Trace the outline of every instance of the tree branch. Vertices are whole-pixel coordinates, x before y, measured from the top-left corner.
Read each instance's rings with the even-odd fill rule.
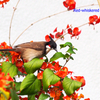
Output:
[[[20,0],[18,0],[18,1],[15,7],[14,8],[11,19],[9,29],[9,45],[11,45],[11,39],[10,41],[11,34],[11,30],[12,22],[14,15],[15,12],[17,8],[18,4]]]
[[[40,19],[34,22],[27,27],[16,39],[13,43],[12,45],[16,44],[15,43],[23,33],[27,30],[32,26],[37,23],[43,20],[51,17],[65,12],[69,10],[65,10],[60,12],[59,12],[48,16]],[[91,6],[97,5],[99,4],[91,4],[89,5],[78,7],[75,9],[79,8]],[[70,11],[72,11],[71,9]]]

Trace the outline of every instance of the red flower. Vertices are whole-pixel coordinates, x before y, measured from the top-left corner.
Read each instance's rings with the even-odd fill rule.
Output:
[[[68,24],[66,28],[69,28],[69,24]]]
[[[81,93],[78,97],[79,99],[84,98],[84,95],[82,94]]]
[[[68,68],[66,67],[61,68],[63,69],[59,69],[61,70],[54,74],[57,75],[62,78],[63,78],[68,75]]]
[[[100,23],[100,16],[96,22],[96,24]]]
[[[73,33],[72,38],[74,36],[78,36],[81,32],[81,30],[80,32],[78,27],[76,27],[73,29]]]
[[[68,10],[70,10],[75,9],[76,3],[74,0],[69,0],[70,2],[69,1],[69,6]]]
[[[53,32],[57,32],[57,27],[56,27]]]
[[[2,42],[0,45],[0,49],[9,49],[13,47],[8,46],[6,42]]]
[[[71,34],[72,36],[72,29],[70,27],[68,30],[68,34]]]
[[[0,88],[2,88],[7,91],[8,90],[4,87],[9,86],[10,86],[9,82],[14,82],[10,75],[8,73],[5,77],[5,75],[2,71],[2,73],[0,73]]]
[[[52,69],[54,69],[54,67],[50,62],[47,67],[47,68]]]
[[[58,71],[62,68],[59,66],[59,62],[57,62],[53,61],[52,63],[48,63],[48,64],[49,65],[43,64],[44,67],[47,66],[46,68],[48,68],[52,70]]]
[[[54,38],[54,34],[53,36],[50,32],[50,37],[53,38]]]
[[[20,67],[22,67],[23,63],[23,61],[21,60],[17,60],[16,62],[16,66],[19,68]]]
[[[42,70],[39,74],[38,72],[37,78],[39,79],[43,79],[43,72]]]
[[[59,100],[59,99],[61,95],[62,90],[61,92],[60,89],[56,87],[53,87],[52,89],[51,87],[49,91],[50,97],[54,98],[54,100]]]
[[[5,4],[10,1],[8,0],[1,0],[3,1],[0,0],[0,6],[1,4],[3,8],[4,6],[4,2]]]
[[[55,34],[55,38],[59,38],[61,36],[60,32],[58,32]]]
[[[79,28],[77,27],[76,26],[73,30],[73,33],[76,34],[79,32]]]
[[[8,59],[7,57],[6,62],[9,62],[9,58]]]
[[[63,2],[63,4],[67,9],[68,7],[68,11],[69,10],[75,9],[76,3],[74,0],[67,0]]]
[[[46,69],[47,67],[47,63],[45,62],[43,62],[41,69]]]
[[[90,16],[89,19],[89,24],[93,24],[92,25],[96,24],[100,22],[100,16],[99,19],[97,15],[92,15],[94,16]]]
[[[61,65],[60,67],[59,62],[57,62],[53,61],[52,64],[53,66],[54,64],[54,69],[55,71],[59,71],[61,69]]]
[[[80,82],[82,82],[81,88],[82,87],[85,85],[85,80],[83,76],[73,76],[76,78],[73,80],[76,80]]]
[[[71,38],[75,36],[75,37],[79,35],[80,35],[81,31],[80,29],[80,32],[78,27],[75,27],[73,30],[70,28],[69,27],[67,31],[69,32],[67,33],[71,35]]]
[[[86,100],[90,100],[90,98],[85,98],[87,99],[83,99]]]
[[[20,55],[13,55],[12,58],[12,63],[14,64],[17,60],[19,56]]]
[[[52,86],[58,86],[60,88],[58,89],[63,89],[63,87],[61,81],[58,81],[57,83]]]
[[[19,96],[19,100],[28,100],[28,98],[27,97],[21,98],[23,97]]]
[[[67,9],[69,5],[68,4],[68,0],[67,0],[63,2],[63,4]]]
[[[64,96],[63,99],[66,100],[71,100],[71,96]]]
[[[26,74],[27,74],[24,68],[25,67],[19,67],[18,70],[23,73]]]
[[[49,35],[46,35],[45,38],[45,39],[48,43],[50,40]]]
[[[72,75],[73,71],[67,71],[69,72],[67,73]]]
[[[63,35],[63,29],[61,32],[58,32],[54,35],[56,36],[54,37],[58,39],[60,36],[62,40],[64,37],[61,35]],[[62,37],[61,37],[61,36],[62,36]]]

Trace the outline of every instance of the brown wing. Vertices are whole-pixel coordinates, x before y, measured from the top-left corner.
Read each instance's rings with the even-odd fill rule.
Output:
[[[14,47],[17,48],[15,47],[20,48],[22,47],[23,48],[28,48],[38,50],[43,50],[45,48],[46,42],[26,42],[28,43],[23,43],[16,46]]]

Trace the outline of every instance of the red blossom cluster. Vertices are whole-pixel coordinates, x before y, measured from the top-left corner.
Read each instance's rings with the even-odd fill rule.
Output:
[[[64,40],[64,34],[66,34],[66,32],[71,35],[71,38],[74,37],[78,39],[77,36],[79,36],[81,32],[81,29],[80,31],[78,27],[75,27],[72,29],[71,25],[68,24],[66,28],[67,29],[62,29],[62,31],[61,32],[57,31],[57,27],[55,28],[53,32],[55,35],[51,34],[51,33],[48,35],[45,36],[45,39],[47,42],[50,41],[49,35],[54,39],[54,38],[58,39],[58,38],[62,40]]]
[[[96,24],[100,23],[100,16],[98,17],[97,15],[93,15],[89,17],[89,24],[95,25]]]
[[[13,82],[13,80],[9,74],[8,74],[5,76],[6,75],[2,72],[0,72],[0,88],[2,88],[7,91],[7,87],[6,89],[5,86],[9,86],[10,84],[7,82],[9,81]]]
[[[82,82],[82,83],[81,87],[85,86],[85,80],[83,76],[74,76],[73,80],[78,80],[76,81]]]
[[[7,98],[7,100],[9,99],[10,95],[10,89],[11,87],[10,82],[14,82],[14,81],[9,74],[6,75],[6,77],[4,73],[0,71],[0,100],[5,100],[5,96],[6,96]],[[4,97],[3,93],[2,95],[2,91],[5,95]]]
[[[43,80],[43,70],[45,70],[47,68],[51,69],[54,73],[54,74],[58,76],[62,79],[66,77],[67,76],[69,75],[67,74],[71,75],[71,79],[74,80],[81,82],[82,82],[81,88],[82,87],[85,85],[85,80],[83,76],[76,76],[72,77],[72,73],[74,73],[72,71],[68,71],[68,68],[67,67],[63,67],[59,65],[59,62],[52,61],[54,62],[50,63],[49,62],[47,63],[45,62],[42,64],[41,71],[38,73],[37,78],[41,80],[42,78]],[[63,89],[62,82],[63,81],[58,81],[56,84],[52,85],[49,86],[49,88],[48,93],[51,95],[49,96],[55,99],[53,100],[59,100],[59,99],[62,94]],[[75,93],[70,96],[68,96],[68,95],[63,97],[64,100],[69,100],[74,99],[75,100],[79,99],[84,98],[84,95],[82,94],[79,95],[79,94],[75,92]],[[78,88],[77,92],[79,90]]]
[[[80,31],[78,27],[76,27],[72,29],[68,24],[67,26],[67,31],[69,35],[70,33],[71,37],[71,38],[75,36],[75,38],[80,35],[81,31],[81,29]]]
[[[63,67],[63,69],[59,64],[59,62],[57,62],[53,61],[52,63],[48,63],[44,62],[41,68],[41,69],[45,69],[48,68],[55,71],[55,75],[56,75],[62,78],[66,77],[68,74],[68,68],[67,67]],[[39,72],[41,73],[38,73],[38,79],[42,79],[43,78],[42,74],[43,76],[43,72]]]
[[[11,57],[11,60],[12,64],[15,64],[19,71],[26,74],[25,69],[23,67],[23,62],[20,57],[20,54],[13,51],[2,51],[2,53],[0,55],[1,58],[5,57],[6,58],[6,62],[9,62],[10,60],[9,61],[10,57]],[[0,49],[12,49],[12,47],[7,45],[7,43],[6,42],[2,42],[0,45]],[[9,52],[10,54],[11,55],[9,58]],[[6,55],[7,56],[4,55],[5,53]]]
[[[75,9],[76,4],[75,0],[65,0],[64,2],[63,0],[63,4],[67,9],[68,7],[68,11],[69,10]]]
[[[0,45],[0,49],[11,49],[13,47],[8,46],[6,42],[2,42]]]
[[[55,39],[53,38],[59,39],[57,38],[64,39],[63,35],[64,31],[63,29],[61,32],[59,32],[57,31],[57,27],[56,27],[53,32],[55,35],[54,35],[50,33],[51,38],[52,38]],[[49,35],[47,35],[46,34],[45,39],[47,42],[50,41]]]
[[[6,3],[10,1],[11,0],[0,0],[0,6],[1,4],[4,9],[4,4],[8,4]]]
[[[84,95],[82,94],[74,93],[73,95],[69,96],[64,96],[63,99],[64,100],[81,100],[79,99],[84,98]],[[85,98],[87,99],[83,99],[86,100],[90,100],[90,98]],[[71,98],[72,98],[73,99],[71,99]]]
[[[62,92],[60,89],[61,88],[55,87],[51,88],[50,88],[48,93],[51,95],[49,96],[55,99],[53,100],[59,100]]]

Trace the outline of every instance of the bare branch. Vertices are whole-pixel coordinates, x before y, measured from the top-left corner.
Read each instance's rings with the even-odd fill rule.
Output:
[[[16,39],[13,43],[12,45],[16,44],[15,43],[23,33],[27,30],[33,25],[43,20],[51,17],[65,12],[69,10],[63,10],[65,11],[62,11],[48,16],[40,19],[34,22],[25,29]],[[94,6],[99,4],[91,4],[89,5],[78,7],[75,9],[80,8],[90,6]],[[70,11],[74,11],[72,10],[70,10]]]
[[[11,33],[11,28],[14,15],[15,12],[17,8],[18,4],[20,0],[18,0],[18,1],[15,7],[14,8],[11,19],[9,29],[9,45],[11,45],[11,39],[10,41]]]

